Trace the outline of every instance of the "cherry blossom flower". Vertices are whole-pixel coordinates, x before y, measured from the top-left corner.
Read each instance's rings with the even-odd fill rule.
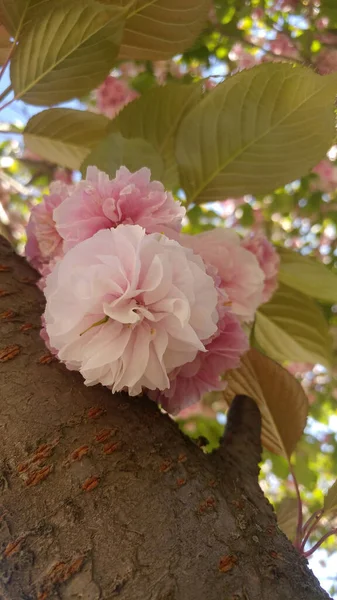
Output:
[[[311,189],[313,190],[318,189],[325,192],[332,192],[336,190],[337,186],[337,168],[331,161],[327,159],[322,159],[312,170],[312,172],[319,176],[319,180],[311,182]]]
[[[30,218],[26,229],[27,235],[27,242],[25,251],[27,259],[31,263],[33,267],[40,271],[53,259],[63,255],[62,243],[62,239],[55,226],[54,215],[54,211],[68,196],[70,188],[61,182],[53,182],[50,187],[50,194],[44,196],[42,202],[32,208]]]
[[[130,102],[138,97],[140,95],[134,90],[130,89],[126,82],[122,79],[109,75],[101,85],[97,89],[95,93],[96,95],[96,104],[99,112],[110,118],[114,118],[123,107]]]
[[[101,229],[114,227],[120,224],[138,224],[145,228],[147,233],[160,232],[167,234],[172,230],[176,232],[180,231],[182,219],[185,214],[185,210],[179,203],[175,201],[171,193],[165,191],[162,183],[150,180],[151,174],[149,169],[143,168],[132,174],[126,167],[122,167],[117,171],[115,179],[110,180],[108,176],[94,167],[89,167],[85,179],[74,187],[67,200],[54,211],[54,217],[58,231],[64,241],[64,251],[68,250],[79,242],[88,238]]]
[[[221,287],[228,296],[231,303],[232,312],[248,322],[253,319],[256,310],[262,301],[265,276],[255,256],[241,245],[240,239],[237,233],[228,229],[219,227],[215,229],[191,236],[185,235],[181,236],[181,243],[192,249],[201,256],[205,263],[215,267],[221,282]]]
[[[70,186],[73,182],[72,175],[72,171],[69,169],[61,168],[61,167],[56,169],[53,175],[53,180],[62,182]]]
[[[260,59],[256,55],[249,52],[239,43],[235,43],[231,49],[229,54],[229,58],[235,61],[240,69],[245,69],[250,68],[254,66],[260,62]]]
[[[242,243],[242,247],[251,252],[256,256],[260,267],[264,273],[265,277],[262,298],[263,303],[268,302],[277,288],[278,284],[278,274],[280,262],[280,258],[274,247],[261,232],[247,236]]]
[[[325,75],[337,71],[337,49],[326,49],[319,53],[317,58],[316,65],[318,71],[321,75]]]
[[[211,391],[224,390],[227,383],[222,379],[222,375],[230,369],[237,368],[240,364],[240,357],[247,351],[249,346],[247,337],[243,330],[237,317],[226,311],[218,325],[218,331],[211,341],[205,345],[207,352],[199,352],[194,360],[176,369],[170,376],[170,387],[156,396],[156,400],[171,414],[177,414],[184,409],[200,401],[203,395]]]
[[[282,33],[278,33],[275,39],[269,42],[269,48],[272,53],[278,56],[286,57],[296,59],[299,57],[298,51],[295,45],[291,41],[288,36]]]
[[[46,297],[45,325],[50,347],[57,349],[59,359],[66,363],[67,367],[81,371],[87,385],[102,384],[111,388],[113,392],[124,390],[133,396],[141,393],[143,389],[164,390],[170,385],[169,376],[172,371],[195,359],[198,352],[206,352],[205,343],[217,332],[219,296],[212,277],[208,275],[202,259],[190,250],[160,234],[147,234],[139,225],[120,225],[115,228],[100,231],[67,252],[48,275],[44,292]]]

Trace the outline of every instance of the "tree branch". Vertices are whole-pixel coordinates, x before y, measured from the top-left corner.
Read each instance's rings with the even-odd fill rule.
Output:
[[[249,474],[257,479],[259,472],[258,465],[261,459],[261,417],[259,409],[256,403],[249,396],[237,395],[229,408],[227,424],[220,448],[218,452],[238,475],[245,477]]]

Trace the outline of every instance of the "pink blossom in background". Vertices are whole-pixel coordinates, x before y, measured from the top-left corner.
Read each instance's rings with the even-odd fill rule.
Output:
[[[30,218],[26,229],[27,235],[27,242],[25,251],[28,261],[40,272],[47,263],[56,257],[60,257],[63,255],[62,244],[62,240],[56,228],[54,218],[54,211],[68,196],[70,192],[70,188],[61,182],[53,182],[50,187],[50,195],[45,195],[41,203],[32,208]]]
[[[273,8],[274,10],[287,11],[295,10],[298,5],[300,4],[301,0],[275,0]]]
[[[216,25],[218,21],[217,16],[216,9],[213,3],[211,3],[208,14],[208,19],[212,25]]]
[[[337,49],[325,49],[319,53],[316,63],[316,67],[318,72],[322,75],[325,75],[337,71]]]
[[[81,371],[87,385],[101,384],[111,387],[113,393],[124,389],[131,395],[138,395],[143,389],[164,390],[169,386],[169,375],[174,369],[194,360],[198,352],[205,352],[204,341],[208,340],[217,332],[218,314],[217,308],[218,294],[213,278],[206,273],[206,268],[201,258],[188,249],[160,234],[146,234],[144,229],[137,225],[120,225],[114,229],[103,230],[71,249],[56,265],[46,280],[45,294],[46,298],[45,324],[50,346],[57,349],[59,359],[66,363],[67,367]]]
[[[234,61],[238,64],[239,69],[245,69],[250,68],[254,66],[259,63],[261,59],[257,56],[252,54],[247,50],[239,43],[235,43],[231,49],[229,54],[229,58]]]
[[[184,409],[177,414],[180,419],[188,419],[194,416],[200,416],[212,418],[214,419],[216,417],[216,413],[212,406],[206,404],[200,401]],[[189,424],[184,423],[184,428]],[[193,420],[192,423],[193,426]]]
[[[253,20],[263,20],[265,16],[265,11],[261,8],[257,7],[252,10],[251,16]]]
[[[257,258],[249,251],[242,247],[238,234],[232,230],[219,227],[218,228],[191,236],[187,235],[181,235],[181,243],[200,255],[206,264],[209,264],[216,268],[221,281],[221,286],[230,299],[232,312],[247,321],[253,320],[256,309],[262,303],[265,275],[259,265]]]
[[[214,79],[208,78],[204,80],[204,88],[206,91],[210,91],[216,87],[218,83],[219,82]]]
[[[138,224],[145,228],[147,233],[162,232],[168,235],[170,231],[180,232],[182,220],[186,212],[179,202],[175,201],[171,193],[165,191],[164,186],[159,181],[151,181],[151,173],[149,169],[143,168],[133,174],[125,167],[121,167],[117,172],[115,178],[111,180],[106,174],[100,171],[95,167],[88,167],[85,180],[76,185],[66,201],[55,210],[54,217],[58,231],[64,241],[65,252],[81,241],[85,240],[101,229],[114,227],[120,224]]]
[[[131,61],[125,61],[127,62],[120,63],[118,69],[122,76],[123,76],[128,79],[136,77],[140,73],[145,71],[145,66]]]
[[[206,346],[207,353],[199,352],[194,360],[176,369],[170,376],[170,387],[157,396],[157,400],[168,413],[175,414],[200,401],[203,395],[209,392],[225,389],[226,384],[221,378],[226,371],[236,368],[240,365],[240,358],[249,348],[248,339],[241,326],[238,318],[227,311],[219,321],[217,334]]]
[[[291,363],[286,367],[289,372],[295,376],[303,375],[304,374],[308,372],[312,371],[313,365],[312,363]]]
[[[319,176],[319,180],[311,182],[311,189],[318,189],[327,193],[335,191],[337,187],[337,168],[329,159],[324,159],[312,169],[312,172]]]
[[[264,273],[265,277],[262,298],[262,302],[268,302],[277,288],[278,286],[278,275],[280,263],[280,258],[274,247],[261,232],[247,236],[242,242],[242,246],[256,256],[260,267]]]
[[[328,33],[324,32],[324,33],[317,35],[317,39],[322,43],[328,45],[337,45],[337,35],[333,33]],[[317,23],[316,21],[316,25],[319,30],[319,27]],[[324,30],[325,26],[321,28]]]
[[[27,160],[34,161],[44,161],[44,159],[39,155],[31,151],[29,148],[25,147],[23,151],[22,158]]]
[[[323,31],[328,27],[329,23],[329,18],[325,16],[321,17],[315,21],[315,26],[318,31]],[[327,40],[332,39],[336,40],[336,36],[333,35],[328,33],[327,36]],[[325,40],[320,38],[324,37],[324,35],[319,37],[320,41],[324,41]],[[330,43],[329,41],[325,41],[325,43]],[[331,36],[330,38],[328,37]]]
[[[161,60],[162,61],[157,61],[153,62],[153,72],[156,79],[159,85],[164,85],[166,81],[168,73],[169,73],[169,61]]]
[[[298,51],[295,45],[288,37],[288,36],[282,33],[278,33],[275,39],[269,42],[269,48],[272,53],[278,56],[297,59],[299,56]]]
[[[225,218],[232,215],[238,207],[245,203],[244,198],[245,197],[240,197],[242,198],[234,198],[236,199],[229,198],[218,203],[220,211],[221,216],[225,217]]]
[[[99,112],[110,118],[114,118],[123,107],[130,102],[138,97],[139,95],[136,91],[131,89],[125,81],[116,77],[110,75],[105,80],[97,89],[95,93],[96,95],[96,104]]]
[[[69,169],[59,167],[59,168],[55,169],[53,176],[53,180],[55,181],[59,181],[64,183],[67,185],[71,185],[73,182],[72,175],[72,171]]]

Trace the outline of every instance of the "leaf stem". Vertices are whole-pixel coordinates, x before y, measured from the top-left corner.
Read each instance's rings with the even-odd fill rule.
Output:
[[[313,520],[319,515],[320,517],[322,514],[322,510],[324,509],[319,509],[313,513],[305,523],[303,526],[302,534],[304,535],[307,531],[309,526],[311,525]]]
[[[0,102],[6,98],[11,91],[12,89],[11,85],[12,84],[8,85],[6,89],[0,94]]]
[[[331,530],[324,535],[322,537],[311,549],[306,552],[303,553],[304,557],[307,558],[313,555],[316,550],[323,544],[325,540],[332,536],[337,534],[337,528],[336,528],[332,530]]]
[[[322,508],[320,511],[315,511],[317,512],[313,514],[314,519],[310,526],[309,525],[310,518],[306,525],[306,533],[303,538],[300,548],[301,553],[305,555],[306,554],[304,550],[306,544],[310,536],[317,526],[324,512]]]
[[[303,522],[303,512],[302,501],[300,493],[299,487],[293,467],[289,460],[289,465],[290,473],[292,477],[294,483],[297,499],[298,513],[296,533],[295,541],[294,545],[299,551],[301,547],[302,534]]]
[[[12,44],[6,59],[3,64],[0,73],[0,82],[6,69],[11,58],[16,45],[16,44],[15,40]]]
[[[4,105],[0,106],[0,112],[6,108],[13,103],[13,102],[16,98],[14,97],[6,103]]]

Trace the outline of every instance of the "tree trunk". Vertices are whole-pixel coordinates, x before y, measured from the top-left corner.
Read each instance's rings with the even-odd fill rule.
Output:
[[[272,508],[258,487],[258,464],[260,457],[260,415],[255,403],[244,397],[237,398],[230,412],[226,433],[219,451],[207,456],[179,431],[175,423],[146,398],[131,399],[124,395],[114,396],[103,387],[85,388],[79,374],[67,370],[47,353],[39,334],[43,297],[35,285],[36,274],[22,259],[15,255],[6,241],[0,241],[0,367],[1,390],[0,411],[0,598],[4,600],[44,600],[58,598],[64,600],[94,600],[119,598],[125,600],[321,600],[329,598],[297,552],[278,528]]]

